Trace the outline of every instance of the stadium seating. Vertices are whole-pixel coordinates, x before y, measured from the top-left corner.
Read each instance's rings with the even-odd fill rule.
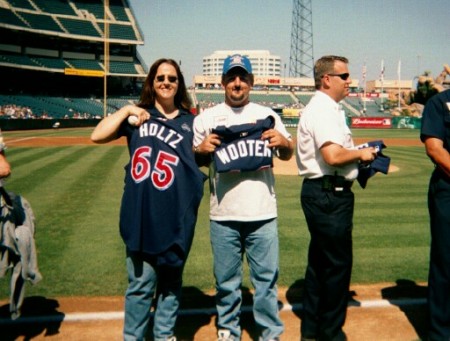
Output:
[[[21,106],[30,107],[33,112],[38,117],[45,113],[54,118],[71,117],[76,113],[84,117],[102,117],[104,113],[103,103],[103,99],[86,97],[72,97],[68,98],[59,96],[38,96],[16,95],[0,95],[0,105],[15,104]],[[286,124],[293,123],[294,126],[298,121],[298,116],[294,108],[301,109],[304,104],[289,105],[285,102],[289,97],[272,92],[268,94],[254,93],[250,94],[252,102],[258,103],[266,106],[270,106],[274,109],[289,108],[293,108],[295,111],[288,111],[285,115],[280,111],[280,115]],[[385,112],[379,111],[379,103],[375,101],[366,102],[366,114],[360,113],[361,103],[359,98],[348,97],[342,102],[342,106],[347,116],[385,116],[390,114]],[[189,94],[194,106],[199,106],[201,110],[207,108],[224,101],[224,94],[223,90],[194,90],[190,89]],[[107,112],[111,113],[128,104],[136,104],[139,100],[139,96],[109,96],[107,100]],[[304,100],[313,96],[313,93],[309,94],[302,94]],[[35,61],[46,62],[44,58],[36,59]],[[65,61],[59,60],[60,64]]]
[[[367,99],[364,103],[361,97],[356,97],[348,96],[343,102],[344,108],[347,108],[350,115],[355,116],[380,117],[391,116],[390,112],[386,110],[381,110],[381,104],[379,99]]]
[[[138,98],[136,97],[112,97],[108,98],[108,106],[112,108],[113,109],[117,110],[126,105],[130,104],[134,104],[138,102]]]
[[[58,19],[67,31],[68,33],[76,35],[95,37],[101,37],[100,33],[99,33],[90,20],[75,19],[69,18],[61,17]]]
[[[0,34],[6,38],[2,43],[4,47],[0,51],[0,67],[4,67],[64,73],[64,68],[104,71],[103,60],[97,52],[103,48],[102,40],[104,36],[104,4],[102,0],[0,0],[5,5],[0,7]],[[145,66],[135,48],[127,49],[123,43],[140,46],[143,42],[140,30],[133,18],[133,14],[127,1],[119,0],[110,0],[109,10],[106,15],[109,19],[110,53],[110,73],[119,76],[136,76],[144,78],[146,74]],[[66,41],[62,45],[52,44],[49,39],[46,43],[28,44],[36,37],[38,41],[45,42],[45,37],[52,37],[57,41]],[[79,50],[70,46],[82,45],[89,40],[85,48]],[[119,54],[120,58],[114,59],[114,54]],[[94,45],[101,45],[100,49]]]
[[[97,70],[102,71],[103,69],[99,62],[95,60],[75,59],[66,59],[66,62],[72,67],[76,69]]]
[[[104,8],[103,1],[99,0],[91,0],[89,1],[82,1],[84,2],[79,1],[74,4],[78,9],[87,11],[93,15],[98,19],[104,19]],[[124,9],[122,2],[119,0],[110,0],[110,11],[116,21],[124,21],[128,22],[130,21]]]
[[[21,12],[20,15],[29,25],[30,27],[34,29],[50,31],[59,32],[64,32],[51,16],[47,15],[31,13],[27,12]]]
[[[24,66],[24,65],[31,66],[40,66],[34,62],[30,57],[26,55],[14,54],[7,53],[3,53],[1,54],[0,55],[0,61],[1,61],[12,64],[18,64]]]
[[[109,27],[109,35],[111,39],[119,39],[136,40],[137,38],[132,26],[130,25],[114,24],[110,24]],[[104,24],[102,23],[98,23],[98,25],[101,29],[103,33],[104,31]]]
[[[280,93],[277,91],[268,92],[264,91],[253,91],[251,94],[251,100],[254,102],[273,107],[281,107],[290,106],[296,104],[297,100],[289,93]]]
[[[91,37],[103,37],[104,25],[103,21],[105,16],[103,1],[99,0],[82,1],[52,0],[39,0],[32,2],[40,9],[38,10],[32,6],[30,1],[26,0],[3,0],[11,5],[12,10],[7,8],[0,7],[0,23],[16,26],[41,30],[51,31],[59,33],[65,32],[70,34]],[[111,0],[109,8],[108,18],[116,22],[111,22],[109,26],[111,38],[115,39],[137,41],[142,39],[137,37],[132,22],[128,16],[124,3],[120,0]]]
[[[45,68],[52,69],[65,70],[63,69],[68,67],[68,66],[64,61],[64,60],[60,58],[56,58],[36,57],[32,57],[33,60],[38,64]]]
[[[104,9],[103,2],[100,0],[91,0],[89,1],[77,2],[76,5],[78,9],[87,11],[92,14],[98,19],[104,19]]]
[[[294,106],[298,105],[298,101],[290,92],[270,91],[252,91],[250,95],[251,101],[257,103],[274,108],[280,108]],[[224,94],[223,90],[195,90],[193,96],[195,100],[200,106],[204,108],[224,101]]]
[[[110,64],[110,73],[127,74],[136,74],[138,73],[136,69],[135,64],[134,62],[125,62],[111,61]]]
[[[134,31],[132,26],[128,25],[111,24],[109,33],[111,39],[121,39],[136,40],[137,38]]]
[[[23,68],[27,66],[35,68],[39,68],[57,70],[63,72],[65,68],[73,68],[77,69],[103,71],[104,69],[104,64],[98,60],[59,58],[33,56],[11,53],[0,53],[0,63],[4,62],[11,64],[16,64]],[[110,61],[110,74],[133,75],[140,75],[139,68],[142,70],[139,61],[136,60],[132,62],[120,61]]]
[[[0,7],[0,23],[10,25],[22,27],[28,27],[15,13],[10,10]]]
[[[34,8],[28,0],[9,0],[9,2],[13,7],[26,9],[30,10],[34,10]]]
[[[312,94],[305,94],[301,93],[303,94],[296,94],[297,99],[298,97],[299,102],[305,106],[306,106],[312,97]]]
[[[224,92],[219,90],[215,90],[211,91],[199,91],[191,92],[191,97],[193,98],[193,102],[199,105],[202,109],[210,107],[221,102],[223,102],[224,96]]]
[[[55,14],[70,15],[76,15],[75,11],[73,9],[70,5],[68,1],[56,0],[33,0],[34,4],[36,5],[44,12]]]
[[[12,105],[30,108],[36,119],[41,117],[58,119],[67,118],[86,118],[103,117],[104,112],[103,99],[83,97],[77,97],[43,96],[17,95],[0,95],[0,106],[5,106]],[[111,97],[107,99],[107,112],[112,113],[123,106],[132,103],[137,103],[138,98],[130,96],[128,97]]]
[[[123,21],[129,21],[129,18],[127,14],[123,5],[122,4],[121,0],[110,0],[110,10],[114,16],[116,20]]]

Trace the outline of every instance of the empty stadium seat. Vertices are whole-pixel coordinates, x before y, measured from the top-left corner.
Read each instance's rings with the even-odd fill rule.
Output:
[[[76,19],[61,17],[57,18],[64,27],[70,34],[87,36],[94,37],[100,37],[100,34],[94,26],[92,22],[88,20]]]
[[[38,64],[45,68],[54,69],[58,69],[62,70],[69,66],[64,62],[64,60],[60,58],[35,57],[31,58]]]
[[[132,62],[123,62],[111,61],[110,64],[110,73],[127,74],[136,74],[138,73],[136,69],[135,64]]]
[[[10,25],[22,27],[28,27],[15,13],[8,9],[0,7],[0,23]]]
[[[40,66],[34,62],[29,56],[25,55],[8,53],[2,53],[4,54],[0,54],[0,61],[3,61],[8,63],[15,64],[23,66]]]
[[[30,3],[28,0],[8,0],[9,4],[13,7],[17,8],[21,8],[30,10],[34,10],[34,8]]]
[[[29,24],[31,28],[35,29],[51,31],[59,32],[63,32],[63,31],[51,16],[47,15],[30,13],[26,12],[21,12],[20,14],[23,19]]]
[[[102,71],[103,69],[99,63],[99,62],[94,60],[74,59],[66,59],[66,62],[72,67],[76,69],[96,70]]]
[[[33,0],[34,4],[35,4],[44,12],[56,14],[69,15],[76,15],[75,11],[74,11],[67,0]]]

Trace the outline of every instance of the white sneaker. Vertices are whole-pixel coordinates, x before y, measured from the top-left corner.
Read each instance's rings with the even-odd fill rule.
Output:
[[[230,331],[228,330],[219,330],[218,333],[218,337],[217,341],[233,341],[234,339],[231,335]]]

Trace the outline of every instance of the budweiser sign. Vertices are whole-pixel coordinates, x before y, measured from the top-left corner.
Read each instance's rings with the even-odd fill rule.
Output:
[[[391,128],[392,126],[392,122],[391,118],[381,117],[362,117],[364,118],[356,117],[352,117],[351,123],[351,127],[358,128]]]

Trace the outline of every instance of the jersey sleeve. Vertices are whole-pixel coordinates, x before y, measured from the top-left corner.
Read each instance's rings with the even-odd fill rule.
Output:
[[[422,117],[421,126],[421,131],[420,138],[422,142],[428,137],[435,137],[444,141],[445,137],[445,120],[449,126],[450,122],[450,114],[447,108],[447,115],[444,115],[444,109],[443,104],[437,95],[429,100],[425,106]]]

